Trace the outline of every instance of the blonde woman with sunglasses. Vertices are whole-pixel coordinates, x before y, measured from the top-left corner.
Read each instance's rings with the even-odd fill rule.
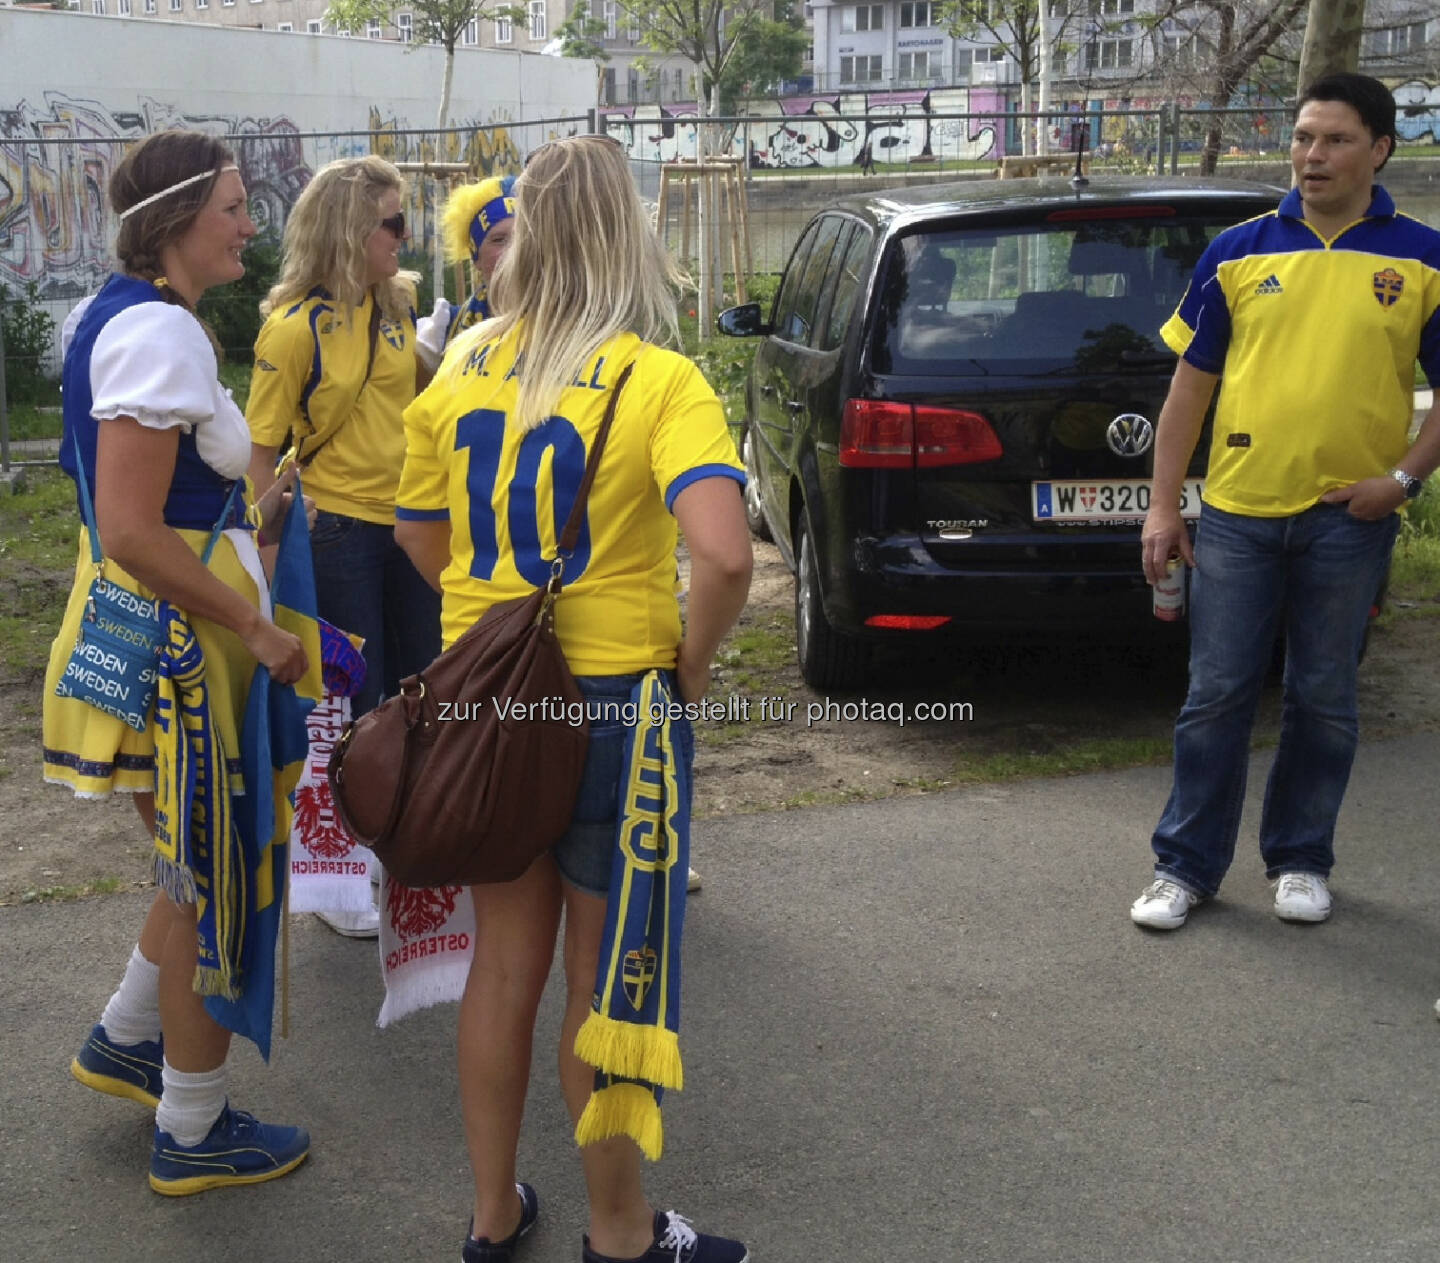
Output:
[[[301,465],[304,489],[318,508],[311,534],[319,615],[349,633],[363,637],[367,677],[351,708],[358,717],[398,690],[399,680],[425,667],[439,651],[439,599],[394,541],[395,497],[404,452],[403,413],[417,387],[415,274],[400,270],[399,253],[408,236],[402,205],[404,182],[396,167],[377,156],[334,161],[318,171],[294,205],[285,228],[282,274],[261,307],[266,319],[258,337],[247,414],[253,444],[250,474],[262,492],[274,479],[282,456]],[[373,938],[378,932],[377,913],[322,914],[327,924],[344,935]]]
[[[607,913],[626,728],[616,713],[649,671],[665,672],[671,695],[695,702],[706,692],[715,648],[745,604],[752,562],[741,494],[744,478],[716,395],[690,360],[654,342],[675,339],[678,272],[649,226],[621,150],[597,137],[576,137],[538,149],[515,184],[515,233],[493,279],[497,318],[459,336],[431,384],[406,413],[407,450],[397,506],[397,539],[443,596],[443,638],[451,644],[493,604],[539,587],[617,381],[631,365],[589,497],[582,543],[565,569],[565,589],[556,606],[556,631],[591,710],[610,717],[592,721],[586,765],[570,830],[517,881],[471,888],[477,928],[473,961],[459,1013],[460,1102],[474,1177],[473,1221],[461,1251],[464,1263],[506,1263],[539,1214],[536,1190],[516,1179],[516,1157],[536,1016],[563,917],[566,1002],[559,1052],[562,1093],[577,1125],[590,1102],[596,1072],[575,1054],[576,1033],[590,1012]],[[589,1202],[588,1230],[577,1252],[583,1263],[743,1263],[749,1256],[741,1242],[698,1232],[674,1211],[655,1213],[643,1192],[640,1150],[629,1135],[615,1134],[580,1149]],[[686,536],[693,566],[683,633],[674,582],[677,523]],[[689,724],[682,718],[673,725],[676,766],[694,757]]]

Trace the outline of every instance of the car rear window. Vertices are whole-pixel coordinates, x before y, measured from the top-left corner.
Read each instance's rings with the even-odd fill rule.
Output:
[[[883,264],[871,358],[875,372],[938,375],[1113,370],[1117,365],[1166,351],[1158,332],[1178,305],[1192,271],[1208,241],[1239,219],[1152,215],[1141,218],[1072,219],[980,230],[938,229],[912,233],[894,241]]]

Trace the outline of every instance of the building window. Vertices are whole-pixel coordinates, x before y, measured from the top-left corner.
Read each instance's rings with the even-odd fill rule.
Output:
[[[882,57],[878,55],[842,56],[840,60],[840,78],[842,83],[880,82],[882,75]]]
[[[277,30],[281,32],[293,33],[294,28],[292,23],[288,22],[282,22],[277,24]]]
[[[930,74],[929,51],[923,51],[914,53],[900,52],[898,60],[898,78],[902,80],[919,79],[928,79]]]
[[[1133,55],[1133,40],[1095,40],[1085,46],[1085,70],[1106,70],[1125,68],[1131,66]]]
[[[413,16],[410,12],[396,13],[396,23],[400,42],[410,43],[413,36]]]
[[[127,17],[132,15],[131,0],[117,0],[117,15]]]
[[[603,73],[602,99],[604,104],[615,104],[616,88],[616,79],[614,67],[606,67]]]
[[[674,72],[674,95],[673,100],[680,100],[684,93],[684,73],[683,69],[677,68]]]
[[[627,70],[627,98],[630,103],[638,102],[640,90],[638,72],[633,66]]]
[[[627,37],[632,43],[639,41],[641,32],[639,21],[635,18],[633,14],[627,14]]]
[[[1135,12],[1135,0],[1090,0],[1090,12],[1106,15],[1129,15]]]
[[[546,0],[529,0],[528,9],[528,30],[529,38],[533,40],[544,40],[547,36],[547,23]]]
[[[841,32],[852,32],[884,29],[884,6],[879,4],[872,5],[848,6],[841,10]]]
[[[609,40],[618,39],[618,7],[617,0],[605,0],[603,10],[605,29],[605,38]]]
[[[183,4],[183,0],[169,0],[169,11],[173,13],[177,13],[182,11]]]
[[[900,5],[899,25],[903,28],[912,27],[930,27],[933,21],[931,0],[918,0],[914,3],[904,2]]]
[[[198,10],[206,10],[209,6],[209,0],[195,0],[195,8]]]
[[[106,7],[105,0],[92,0],[92,13],[96,15],[105,15],[106,11]]]
[[[510,44],[513,40],[513,20],[507,17],[497,19],[495,23],[495,40],[497,44]]]
[[[367,39],[376,40],[382,39],[381,22],[377,19],[367,19],[365,35]],[[252,2],[258,2],[258,0],[252,0]]]

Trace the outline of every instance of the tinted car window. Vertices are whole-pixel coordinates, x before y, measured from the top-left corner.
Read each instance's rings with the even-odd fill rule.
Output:
[[[788,337],[786,330],[793,326],[795,315],[795,303],[810,252],[819,230],[819,221],[810,225],[801,238],[793,254],[776,296],[771,322],[772,327],[777,336]]]
[[[810,344],[815,322],[822,281],[837,237],[848,221],[831,214],[821,219],[816,227],[814,241],[789,309],[775,328],[775,336],[804,345]]]
[[[1010,373],[1060,367],[1108,372],[1124,353],[1165,351],[1158,331],[1179,303],[1191,271],[1209,240],[1230,223],[1175,216],[1160,218],[1069,220],[1006,227],[992,231],[933,230],[904,236],[889,250],[882,277],[872,361],[877,371],[931,375],[961,373]]]
[[[868,229],[857,225],[834,268],[833,294],[824,333],[817,345],[822,350],[832,350],[839,347],[844,340],[857,299],[862,289],[863,267],[868,256],[872,238]]]

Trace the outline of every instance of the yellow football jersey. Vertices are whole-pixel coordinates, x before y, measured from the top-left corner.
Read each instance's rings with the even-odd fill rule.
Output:
[[[690,360],[626,333],[603,344],[560,397],[555,414],[526,434],[507,421],[517,395],[516,332],[501,342],[463,335],[450,348],[433,382],[405,412],[406,452],[396,510],[399,520],[449,520],[452,558],[442,576],[442,635],[448,647],[494,603],[529,594],[545,582],[614,383],[627,364],[635,361],[597,471],[575,555],[566,566],[555,626],[576,675],[614,674],[675,665],[681,627],[675,592],[677,527],[670,510],[678,493],[696,480],[717,475],[745,481],[719,400]]]
[[[251,388],[246,414],[254,442],[263,446],[282,446],[289,436],[323,435],[339,422],[333,437],[317,448],[314,462],[304,472],[304,487],[319,509],[382,524],[394,523],[394,502],[405,446],[401,413],[415,395],[414,312],[401,324],[382,318],[368,378],[371,295],[349,317],[320,289],[303,300],[271,312],[257,338]]]

